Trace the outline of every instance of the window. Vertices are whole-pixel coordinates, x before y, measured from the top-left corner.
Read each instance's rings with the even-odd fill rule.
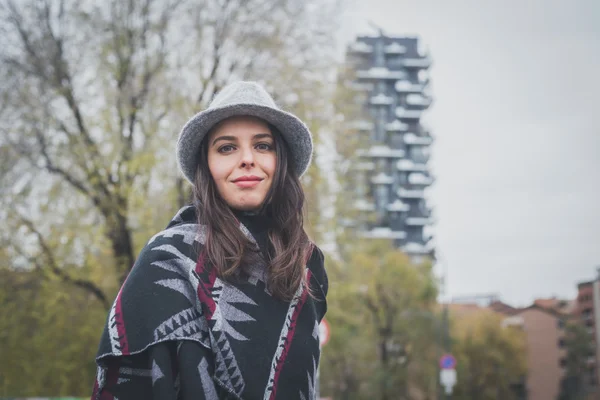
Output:
[[[408,181],[407,177],[408,175],[408,173],[404,172],[400,172],[399,175],[399,179],[398,181],[400,185],[406,185]]]
[[[558,322],[558,328],[560,329],[564,329],[565,327],[565,321],[563,319],[559,319]]]
[[[564,338],[560,338],[558,342],[559,349],[560,348],[564,348],[566,344]]]
[[[565,308],[568,304],[568,302],[564,300],[562,300],[558,302],[558,307],[561,308]]]
[[[586,326],[590,328],[592,328],[594,323],[593,324],[593,320],[589,319],[591,320],[587,320],[586,322]]]
[[[429,159],[429,150],[428,148],[424,148],[421,146],[414,146],[411,150],[411,157],[414,162],[419,164],[423,163],[427,163]]]
[[[592,300],[592,296],[589,294],[581,294],[579,297],[579,302],[587,302],[591,300]]]
[[[565,358],[561,358],[559,362],[559,364],[561,368],[565,368],[567,364],[567,362]]]

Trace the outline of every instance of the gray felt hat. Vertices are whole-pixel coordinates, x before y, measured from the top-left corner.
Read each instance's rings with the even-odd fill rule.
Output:
[[[223,120],[235,116],[251,116],[260,118],[271,124],[278,129],[286,142],[290,151],[291,161],[293,167],[299,176],[303,175],[310,165],[313,149],[312,136],[306,125],[297,117],[280,109],[265,89],[255,82],[238,81],[223,88],[214,98],[207,109],[197,114],[186,123],[179,135],[176,151],[178,164],[183,174],[188,181],[193,182],[197,167],[199,147],[202,141],[211,128]]]

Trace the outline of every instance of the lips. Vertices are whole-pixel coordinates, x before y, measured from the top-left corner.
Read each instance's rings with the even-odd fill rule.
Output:
[[[242,176],[232,181],[236,183],[239,182],[258,181],[262,181],[264,179],[256,176],[251,175],[249,176]]]
[[[264,179],[259,177],[251,175],[253,176],[244,176],[237,178],[232,181],[239,187],[244,188],[248,188],[253,187],[259,184],[259,183]]]

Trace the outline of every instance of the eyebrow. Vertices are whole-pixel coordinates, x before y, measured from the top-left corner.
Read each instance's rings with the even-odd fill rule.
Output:
[[[237,141],[237,137],[224,135],[219,137],[215,138],[212,144],[213,147],[218,141]],[[272,134],[268,133],[262,133],[254,135],[252,139],[254,140],[266,138],[272,138]]]

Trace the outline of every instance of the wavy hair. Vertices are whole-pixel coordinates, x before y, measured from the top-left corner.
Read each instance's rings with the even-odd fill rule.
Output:
[[[269,124],[274,141],[276,157],[276,167],[273,181],[259,213],[267,216],[270,222],[268,233],[269,242],[267,254],[267,287],[271,294],[280,299],[287,301],[291,300],[300,285],[309,286],[305,280],[304,269],[313,247],[303,227],[303,211],[305,196],[298,176],[289,162],[289,148],[277,129]],[[198,152],[198,164],[194,184],[194,196],[199,225],[205,225],[207,234],[203,254],[216,270],[219,277],[228,281],[234,280],[247,264],[255,260],[258,255],[257,246],[247,238],[239,228],[239,222],[231,209],[219,194],[208,166],[208,133],[204,139]]]

